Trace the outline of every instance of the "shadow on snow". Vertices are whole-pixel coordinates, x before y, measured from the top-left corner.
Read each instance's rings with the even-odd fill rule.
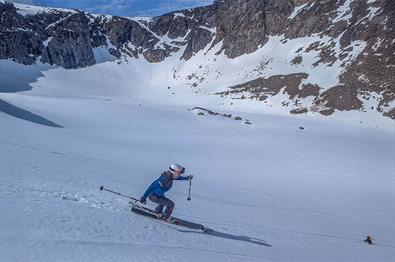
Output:
[[[240,241],[251,243],[267,247],[273,247],[269,244],[268,244],[263,240],[255,238],[245,236],[229,234],[229,233],[220,232],[212,229],[206,229],[205,231],[201,232],[194,231],[190,230],[186,230],[176,229],[180,232],[189,233],[193,233],[209,235],[222,238]]]
[[[35,114],[28,111],[15,106],[0,99],[0,112],[3,112],[14,117],[18,118],[38,124],[47,126],[52,127],[64,128],[63,127],[63,126],[57,124],[45,118]]]

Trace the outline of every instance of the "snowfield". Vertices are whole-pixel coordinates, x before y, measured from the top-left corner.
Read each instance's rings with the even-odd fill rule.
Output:
[[[200,59],[198,54],[193,65],[186,63],[174,68],[177,56],[167,59],[168,63],[150,64],[142,59],[104,62],[91,67],[71,70],[41,65],[29,67],[2,60],[0,78],[8,93],[0,93],[0,261],[267,261],[393,261],[395,254],[395,139],[394,122],[387,118],[375,118],[360,112],[323,117],[319,115],[283,116],[274,109],[270,112],[258,102],[221,98],[212,94],[225,86],[226,76],[210,87],[215,70],[207,65],[208,80],[197,91],[184,81],[191,68],[198,68]],[[174,161],[186,166],[187,174],[193,174],[191,201],[187,201],[188,182],[176,181],[168,196],[176,202],[174,216],[204,225],[214,231],[211,235],[158,221],[131,213],[129,199],[98,190],[102,186],[139,198],[151,182]],[[199,115],[193,107],[203,107],[218,113],[240,116],[240,121],[220,116]],[[363,242],[369,233],[373,236],[375,245],[370,246]],[[14,72],[20,72],[17,84],[12,85]],[[248,65],[250,58],[245,57],[243,61]]]

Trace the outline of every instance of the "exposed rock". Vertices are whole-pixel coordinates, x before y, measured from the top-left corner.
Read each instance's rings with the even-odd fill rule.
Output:
[[[144,58],[148,61],[152,63],[157,62],[163,61],[164,59],[170,55],[170,51],[165,49],[150,49],[144,52],[143,51]]]
[[[206,47],[212,40],[213,34],[205,29],[199,28],[197,28],[192,30],[188,35],[186,39],[188,42],[187,46],[182,57],[183,59],[187,60],[191,58],[194,53],[196,53]]]
[[[313,0],[294,0],[292,1],[295,6],[299,6],[307,3]]]
[[[262,101],[266,99],[267,97],[276,95],[283,89],[284,93],[288,94],[292,100],[296,96],[300,96],[301,90],[298,88],[301,83],[302,79],[306,79],[308,75],[304,73],[296,73],[298,74],[282,75],[277,75],[267,78],[258,78],[254,80],[245,83],[230,87],[230,91],[221,92],[217,94],[224,95],[235,94],[247,92],[252,94],[250,98],[254,98]]]
[[[217,113],[208,109],[200,107],[195,107],[190,110],[194,111],[198,111],[200,113],[198,114],[203,113],[203,116],[205,112],[206,113],[213,116],[223,116],[227,118],[229,118],[233,116],[230,114],[223,114]]]
[[[308,109],[306,108],[297,108],[290,111],[291,114],[298,114],[307,113],[308,111]]]
[[[318,96],[320,91],[320,87],[318,85],[308,84],[302,84],[302,87],[297,97],[304,98],[311,96],[317,97]]]
[[[44,49],[42,55],[41,62],[59,65],[65,68],[69,68],[84,67],[95,64],[95,61],[92,49],[88,23],[89,21],[84,12],[78,12],[71,15],[59,22],[46,28],[46,32],[52,39]]]
[[[230,118],[237,121],[241,121],[243,118],[239,116],[234,116],[231,114],[225,114],[217,113],[208,109],[200,107],[195,107],[190,110],[197,112],[198,115],[203,116],[206,114],[213,116],[221,116],[226,118]],[[249,120],[247,120],[246,119],[245,124],[251,124]]]
[[[395,120],[395,108],[392,108],[389,112],[385,112],[383,115]]]
[[[362,102],[357,98],[357,94],[358,94],[356,89],[352,89],[346,86],[339,85],[328,90],[322,93],[319,98],[316,99],[315,104],[324,106],[330,108],[337,109],[341,111],[346,111],[358,109],[362,108]]]
[[[357,38],[365,41],[367,45],[362,55],[358,56],[357,58],[340,77],[341,81],[346,85],[358,89],[359,93],[373,92],[382,95],[382,100],[380,101],[378,110],[383,111],[382,106],[386,105],[390,102],[395,100],[395,60],[394,49],[395,29],[395,2],[382,0],[375,3],[377,6],[382,7],[380,12],[373,18],[371,23],[367,26],[362,23],[347,35],[349,39]],[[364,4],[358,2],[362,14],[368,15],[366,11],[363,12],[364,8],[368,8]]]
[[[16,9],[12,4],[7,2],[4,4],[0,3],[0,59],[6,59],[10,58],[17,62],[24,64],[31,64],[35,62],[37,56],[41,53],[42,47],[42,43],[39,35],[36,34],[26,22],[23,16],[17,14]]]
[[[138,57],[138,53],[143,54],[146,59],[151,62],[159,62],[166,58],[169,55],[170,51],[165,49],[157,48],[156,50],[155,46],[159,41],[152,33],[145,28],[141,26],[138,22],[128,19],[120,17],[114,17],[103,24],[103,33],[108,36],[112,45],[116,46],[118,50],[119,56],[124,52],[125,52],[131,56]]]
[[[327,109],[319,111],[320,114],[326,116],[331,115],[336,111],[333,109]]]
[[[106,36],[103,33],[101,29],[101,26],[102,22],[105,18],[105,16],[97,16],[99,17],[91,17],[91,19],[93,18],[94,20],[94,22],[90,24],[90,28],[91,28],[90,32],[91,44],[92,48],[95,48],[108,45]]]
[[[284,33],[284,31],[288,26],[289,22],[287,18],[292,12],[294,8],[292,1],[288,0],[267,0],[267,3],[265,7],[266,19],[266,29],[268,35],[280,35]],[[261,1],[264,2],[266,1]]]
[[[254,0],[229,0],[225,1],[217,1],[214,3],[218,5],[218,11],[216,23],[217,27],[217,36],[215,40],[215,44],[223,40],[222,50],[228,57],[233,58],[246,53],[250,53],[256,50],[260,46],[264,45],[268,39],[266,33],[266,18],[265,5],[266,1]]]
[[[293,65],[300,64],[302,61],[302,56],[296,56],[291,62]]]

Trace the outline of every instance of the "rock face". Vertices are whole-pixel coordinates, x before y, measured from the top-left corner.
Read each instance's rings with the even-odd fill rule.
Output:
[[[68,68],[74,68],[90,66],[96,63],[94,53],[95,48],[104,48],[115,57],[127,56],[136,58],[143,57],[151,63],[159,63],[179,50],[184,50],[180,59],[189,60],[198,52],[212,48],[220,44],[217,55],[222,54],[231,59],[252,53],[266,45],[271,37],[283,35],[283,42],[315,36],[318,40],[297,51],[290,61],[290,65],[298,68],[306,62],[305,55],[314,53],[317,58],[310,67],[340,67],[337,84],[325,88],[309,81],[309,73],[307,69],[291,73],[265,76],[265,70],[261,70],[261,75],[232,87],[227,91],[218,93],[223,96],[242,94],[243,98],[263,100],[281,94],[289,95],[290,113],[303,113],[316,110],[325,116],[339,110],[365,110],[362,100],[376,99],[379,104],[374,109],[391,118],[395,118],[395,111],[392,107],[395,99],[395,1],[387,0],[215,0],[212,5],[179,11],[148,19],[99,15],[95,15],[75,10],[47,9],[40,12],[27,14],[19,11],[12,3],[0,3],[0,59],[12,59],[16,62],[24,64],[33,64],[39,61]],[[305,98],[312,100],[311,106],[302,105]],[[355,55],[358,46],[364,49]]]
[[[40,55],[42,51],[42,40],[28,25],[28,21],[21,15],[17,14],[16,9],[12,4],[4,4],[0,3],[0,59],[6,59],[10,58],[15,60],[17,62],[25,64],[30,64],[36,61],[36,57]]]
[[[91,43],[89,27],[88,24],[89,20],[83,12],[71,12],[67,13],[61,12],[54,12],[50,14],[42,13],[32,16],[23,16],[17,13],[16,8],[10,3],[0,4],[0,18],[2,22],[0,26],[0,37],[1,41],[0,48],[0,59],[6,59],[11,58],[17,62],[25,64],[32,64],[41,56],[41,62],[58,65],[67,68],[83,67],[95,64]]]
[[[215,41],[218,42],[223,40],[222,50],[225,50],[225,54],[230,58],[234,58],[243,54],[254,52],[259,46],[264,44],[267,40],[266,33],[266,24],[265,1],[247,0],[242,1],[217,1],[218,7],[218,12],[216,21],[217,29],[217,36]]]
[[[88,22],[89,20],[84,13],[78,12],[71,14],[57,23],[49,25],[45,29],[46,33],[50,40],[42,53],[42,62],[46,63],[59,65],[66,68],[84,67],[95,64],[92,48]]]
[[[179,50],[181,46],[186,46],[182,57],[187,60],[210,44],[213,46],[223,41],[220,52],[224,52],[229,58],[234,58],[244,54],[254,52],[267,41],[267,35],[279,30],[277,25],[279,16],[282,20],[293,11],[293,3],[289,0],[231,0],[217,1],[209,6],[185,10],[167,14],[147,20],[130,19],[119,17],[97,16],[78,11],[55,10],[21,16],[12,3],[0,4],[0,18],[4,21],[1,25],[1,36],[2,44],[0,50],[2,59],[10,58],[26,64],[34,63],[37,57],[42,56],[42,62],[58,65],[67,68],[85,67],[95,63],[91,49],[95,47],[111,45],[111,53],[118,57],[124,54],[136,57],[141,53],[149,62],[159,62]],[[161,38],[165,36],[174,41],[163,43]]]
[[[248,98],[255,98],[262,101],[266,99],[270,96],[277,95],[282,90],[288,94],[293,98],[297,96],[300,97],[306,97],[310,95],[317,95],[320,88],[308,85],[303,85],[303,89],[298,89],[301,84],[302,80],[307,78],[307,74],[301,73],[296,74],[282,75],[276,75],[271,77],[267,79],[263,78],[259,78],[239,85],[233,86],[231,91],[226,91],[217,94],[224,95],[228,95],[234,93],[251,92],[252,96]]]
[[[321,37],[329,37],[333,40],[337,38],[340,45],[336,46],[334,41],[325,44],[321,41],[312,44],[304,51],[308,53],[312,51],[318,52],[319,60],[314,63],[314,67],[323,64],[330,67],[338,62],[343,69],[339,76],[339,83],[319,93],[320,87],[316,85],[312,93],[314,101],[310,111],[318,111],[325,116],[331,114],[337,110],[343,111],[356,110],[366,111],[361,100],[361,96],[366,100],[380,98],[376,111],[383,112],[385,107],[395,100],[395,31],[394,27],[395,11],[395,2],[385,0],[367,1],[363,0],[355,1],[344,0],[334,1],[306,1],[277,1],[273,4],[277,5],[273,12],[269,12],[269,4],[265,6],[266,14],[266,35],[279,35],[284,34],[284,39],[293,39],[307,37],[315,34]],[[245,92],[251,92],[250,98],[262,100],[279,93],[279,85],[272,80],[277,76],[273,76],[268,79],[260,77],[255,80],[231,87],[231,91],[221,93],[234,94],[239,92],[245,98]],[[295,106],[290,112],[306,112],[305,107],[302,111],[298,106],[300,99],[294,95],[296,89],[304,90],[304,84],[295,87],[294,83],[286,83],[283,92],[288,94]],[[366,44],[362,53],[352,60],[347,58],[354,52],[352,43],[359,41]],[[296,54],[290,64],[295,65],[302,63],[302,56]],[[289,16],[292,5],[302,7],[293,17]],[[394,119],[394,109],[389,109],[383,115]],[[341,52],[336,53],[338,47]]]

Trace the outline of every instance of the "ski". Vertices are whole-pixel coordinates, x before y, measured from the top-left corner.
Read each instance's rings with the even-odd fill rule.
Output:
[[[155,219],[159,219],[164,221],[168,223],[192,229],[201,230],[205,233],[208,229],[205,226],[185,220],[177,218],[172,216],[167,219],[163,219],[160,215],[155,213],[154,210],[150,209],[146,207],[134,204],[133,203],[131,210],[133,212],[137,214],[141,215]]]

